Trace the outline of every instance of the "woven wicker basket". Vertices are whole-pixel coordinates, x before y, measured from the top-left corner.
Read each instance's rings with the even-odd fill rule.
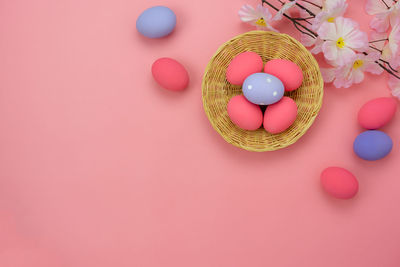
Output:
[[[257,152],[277,150],[288,146],[296,142],[309,128],[317,116],[322,104],[323,92],[323,80],[317,62],[307,49],[296,40],[285,34],[281,34],[273,32],[259,31],[252,31],[238,36],[227,42],[220,47],[207,66],[203,80],[202,89],[202,94],[204,109],[213,127],[227,142],[244,149]],[[229,83],[226,79],[226,69],[233,58],[237,55],[246,51],[252,51],[258,53],[263,59],[264,63],[271,59],[276,58],[288,59],[300,66],[303,71],[304,78],[302,86],[297,90],[284,94],[294,99],[298,107],[298,115],[296,120],[292,126],[282,133],[273,135],[267,132],[262,128],[255,131],[250,131],[242,130],[231,122],[227,112],[227,105],[230,99],[234,96],[242,93],[241,86],[236,86]]]

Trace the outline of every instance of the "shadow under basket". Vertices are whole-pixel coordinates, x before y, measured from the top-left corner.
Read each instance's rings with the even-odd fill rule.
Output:
[[[223,44],[209,62],[203,78],[202,89],[203,104],[206,114],[214,129],[229,143],[245,150],[258,152],[279,150],[294,143],[305,134],[314,121],[322,105],[323,91],[323,81],[318,64],[313,56],[303,45],[293,38],[285,34],[263,31],[251,31],[238,36]],[[232,85],[226,79],[226,70],[232,59],[239,54],[246,51],[256,52],[262,57],[264,64],[269,60],[277,58],[290,60],[295,63],[302,69],[304,78],[302,86],[293,92],[285,92],[285,96],[293,98],[298,106],[298,114],[295,122],[285,131],[279,134],[270,134],[262,128],[254,131],[243,130],[232,123],[227,112],[227,105],[232,96],[242,94],[242,86]]]

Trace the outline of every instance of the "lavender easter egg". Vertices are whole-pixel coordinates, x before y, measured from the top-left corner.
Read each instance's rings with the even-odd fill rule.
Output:
[[[358,116],[358,121],[361,126],[366,129],[376,129],[380,128],[384,126],[391,121],[395,114],[397,107],[397,102],[394,98],[388,97],[380,97],[382,98],[377,98],[370,101],[363,105],[359,111]]]
[[[322,186],[325,191],[332,196],[336,198],[343,199],[349,199],[353,197],[357,194],[359,186],[356,177],[349,171],[343,168],[337,167],[328,167],[321,173],[320,180]]]
[[[261,127],[263,119],[263,115],[260,107],[250,102],[242,95],[237,95],[230,100],[227,107],[228,114],[232,122],[236,125],[242,129],[247,130],[255,130]]]
[[[174,29],[176,25],[176,15],[172,10],[167,7],[163,6],[155,6],[150,8],[149,8],[142,12],[138,18],[136,22],[136,27],[139,33],[149,38],[159,38],[164,37],[170,34]]]
[[[357,156],[365,160],[372,161],[378,160],[383,158],[387,156],[391,152],[393,144],[392,139],[385,133],[381,131],[375,130],[370,130],[362,133],[358,135],[353,144],[353,149]]]
[[[276,77],[281,80],[284,86],[286,91],[291,91],[295,90],[300,87],[303,81],[303,73],[301,69],[298,65],[291,61],[283,59],[272,59],[266,63],[264,68],[264,72],[272,75]]]
[[[255,104],[260,105],[268,105],[273,104],[279,101],[283,97],[284,93],[284,87],[282,83],[279,79],[272,75],[264,73],[255,73],[246,78],[243,84],[242,90],[244,95],[246,99]]]
[[[277,134],[282,132],[289,128],[293,124],[296,119],[297,115],[297,106],[294,100],[289,97],[283,97],[280,101],[274,104],[268,106],[264,114],[264,120],[263,125],[265,130],[273,134]]]
[[[227,69],[226,74],[227,81],[235,85],[242,85],[245,79],[250,75],[262,71],[263,66],[263,62],[261,57],[257,53],[248,51],[241,53],[234,58],[230,63]]]

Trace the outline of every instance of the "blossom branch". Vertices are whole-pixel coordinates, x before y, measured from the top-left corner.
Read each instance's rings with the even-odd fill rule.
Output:
[[[314,18],[316,16],[312,11],[300,4],[296,2],[296,5],[300,8],[304,10],[311,16]],[[321,8],[322,10],[322,7]]]
[[[291,20],[297,30],[303,34],[305,34],[315,39],[319,37],[317,33],[308,28],[298,21],[304,21],[312,25],[308,20],[315,18],[315,14],[311,12],[313,14],[309,17],[302,19],[298,18],[294,18],[284,13],[282,15],[287,19]],[[382,60],[384,59],[380,59],[373,62],[377,63],[376,64],[388,73],[398,79],[400,79],[400,77],[397,73],[399,72],[393,68],[388,61]],[[279,13],[280,9],[276,7],[267,0],[261,0],[262,4],[266,4]],[[388,40],[388,38],[382,39],[367,42],[371,44],[374,43],[383,42]],[[382,55],[383,51],[371,45],[368,47],[378,52]],[[307,11],[308,9],[297,3],[295,4],[303,9]],[[282,0],[277,0],[283,5],[285,4]],[[368,53],[364,52],[361,53],[368,57]],[[307,0],[301,0],[304,2],[310,2]],[[288,0],[291,1],[293,0]],[[327,40],[322,40],[325,41]]]
[[[386,0],[381,0],[387,8],[388,9],[390,9],[390,6],[384,1]]]
[[[386,64],[387,64],[390,69],[395,72],[398,73],[399,71],[394,69],[388,61],[381,59],[378,60]]]
[[[368,43],[373,43],[385,41],[388,41],[388,38],[384,39],[383,39],[371,41]]]
[[[321,9],[322,9],[322,6],[316,4],[310,1],[306,0],[302,0],[302,1],[312,5]]]
[[[318,34],[309,29],[305,26],[300,23],[296,20],[284,13],[282,15],[286,18],[292,21],[292,22],[296,28],[297,29],[302,33],[307,35],[313,38],[315,38],[319,35]],[[279,12],[279,8],[275,7],[274,5],[270,3],[266,0],[262,0],[262,4],[266,4],[272,8],[276,11]],[[302,30],[300,29],[301,27],[302,29]]]

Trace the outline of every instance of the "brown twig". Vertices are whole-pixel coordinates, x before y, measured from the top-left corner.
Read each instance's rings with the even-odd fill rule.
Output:
[[[388,65],[389,68],[394,72],[398,73],[399,71],[394,69],[388,61],[381,59],[378,60]]]
[[[368,43],[373,43],[385,41],[388,41],[387,37],[386,39],[383,39],[371,41]]]
[[[373,46],[370,46],[368,47],[381,53],[383,52],[383,51]]]
[[[310,10],[302,5],[296,2],[296,5],[307,12],[308,14],[314,18],[315,18],[316,15]]]
[[[381,0],[387,8],[388,9],[390,9],[390,6],[384,1],[386,0]]]

